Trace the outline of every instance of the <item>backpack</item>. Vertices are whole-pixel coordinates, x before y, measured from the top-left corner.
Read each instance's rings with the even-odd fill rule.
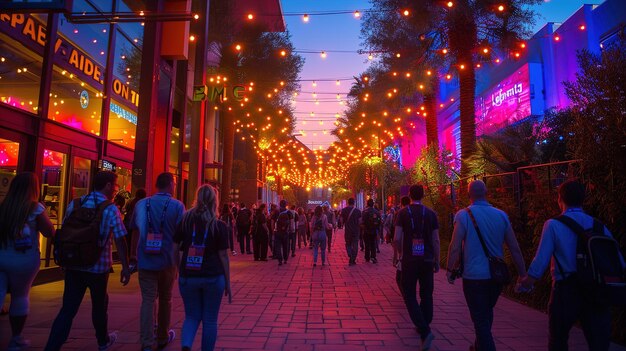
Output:
[[[102,251],[108,240],[108,235],[104,245],[100,244],[101,235],[100,230],[100,225],[104,210],[113,203],[108,200],[103,201],[94,208],[90,208],[82,207],[83,203],[80,198],[73,199],[73,210],[56,233],[54,241],[54,259],[55,263],[62,267],[83,269],[93,267],[100,258]]]
[[[277,219],[276,222],[276,232],[281,233],[287,233],[290,227],[291,223],[291,218],[289,210],[285,210],[279,214]]]
[[[604,225],[594,218],[592,228],[586,230],[570,217],[562,215],[554,219],[565,225],[578,236],[578,240],[576,256],[576,272],[570,275],[578,283],[589,298],[596,302],[614,305],[626,303],[626,272],[622,264],[622,258],[619,245],[616,240],[604,234]],[[565,273],[555,255],[555,260],[561,273]]]
[[[237,214],[236,221],[237,225],[243,226],[247,226],[250,225],[250,212],[245,208],[241,209],[237,212]]]
[[[323,221],[321,217],[315,221],[314,226],[314,231],[320,231],[324,230],[323,225]]]
[[[379,213],[376,211],[372,210],[367,212],[369,212],[369,213],[366,217],[365,225],[366,229],[371,230],[369,231],[377,230],[380,226],[381,222],[381,218]]]

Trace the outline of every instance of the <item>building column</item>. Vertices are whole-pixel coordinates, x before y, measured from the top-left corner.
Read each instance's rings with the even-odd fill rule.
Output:
[[[140,94],[138,110],[138,119],[136,137],[136,142],[132,174],[132,189],[145,188],[149,195],[158,172],[155,168],[162,169],[162,162],[154,162],[157,155],[163,156],[166,151],[156,139],[156,132],[158,121],[158,104],[160,69],[161,29],[162,23],[158,21],[145,21],[140,83]],[[148,1],[147,10],[151,12],[163,11],[164,5],[164,0]]]
[[[188,207],[194,199],[194,195],[198,186],[202,184],[204,179],[205,151],[205,120],[207,116],[207,103],[204,99],[203,101],[193,102],[191,109],[191,133],[189,153],[189,171],[187,205]],[[207,72],[207,50],[208,44],[207,40],[209,24],[209,9],[207,1],[193,1],[192,6],[192,12],[200,15],[202,19],[192,22],[191,29],[192,33],[197,39],[191,44],[195,46],[194,67],[194,75],[193,82],[194,86],[205,85]]]

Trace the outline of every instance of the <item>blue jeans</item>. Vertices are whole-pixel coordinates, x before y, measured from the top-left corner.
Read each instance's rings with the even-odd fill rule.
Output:
[[[323,263],[324,265],[326,256],[326,251],[325,253],[326,247],[327,239],[325,231],[322,231],[318,232],[314,232],[312,238],[313,245],[314,247],[313,256],[313,260],[314,264],[317,263],[318,251],[319,248],[321,251],[321,257],[322,265]]]
[[[202,322],[202,351],[209,351],[214,350],[217,337],[217,323],[218,315],[225,286],[225,277],[222,275],[211,277],[179,277],[179,288],[181,296],[183,300],[185,312],[185,318],[182,329],[181,343],[183,347],[187,347],[191,348],[200,322]]]
[[[463,290],[470,314],[475,330],[475,340],[474,345],[476,350],[485,351],[495,351],[496,348],[491,331],[494,317],[493,310],[496,304],[502,290],[502,286],[493,282],[489,279],[485,280],[477,280],[463,279]]]

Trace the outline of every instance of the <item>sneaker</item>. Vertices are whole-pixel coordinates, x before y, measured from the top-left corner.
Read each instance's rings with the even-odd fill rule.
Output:
[[[234,255],[235,257],[238,253],[234,250],[232,252],[233,257]]]
[[[313,267],[316,267],[318,265],[315,263],[313,263]]]
[[[282,261],[279,260],[278,265],[281,266],[283,264]]]
[[[171,343],[172,343],[176,336],[175,330],[171,329],[168,332],[168,339],[166,343],[159,343],[158,345],[158,349],[162,349],[164,348]]]
[[[129,265],[129,270],[130,274],[136,273],[138,268],[137,269],[137,265],[136,263],[132,263],[130,264]]]
[[[375,263],[373,264],[377,263],[377,258],[372,258],[372,263]]]
[[[424,351],[428,351],[430,348],[432,344],[432,342],[435,338],[434,334],[431,332],[429,332],[425,339],[422,340],[422,350]]]
[[[21,336],[16,336],[12,337],[9,343],[7,350],[10,351],[20,351],[30,346],[30,341],[25,339],[20,335]]]
[[[98,350],[101,351],[105,351],[109,349],[116,341],[118,336],[117,332],[111,332],[113,333],[109,333],[109,338],[108,342],[104,345],[99,345]]]

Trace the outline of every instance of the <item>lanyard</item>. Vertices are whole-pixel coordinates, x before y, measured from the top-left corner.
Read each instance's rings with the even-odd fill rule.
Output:
[[[208,234],[208,231],[209,225],[212,222],[208,223],[207,224],[205,227],[204,237],[202,242],[202,246],[204,246],[205,245]],[[195,228],[196,226],[194,222],[193,227],[191,244],[191,246],[196,246],[195,241],[196,236],[196,232]]]
[[[168,199],[167,199],[161,215],[160,222],[160,232],[161,234],[163,229],[165,218],[165,217],[169,203],[170,203],[171,197],[169,194],[161,193],[159,193],[155,195],[159,195],[168,196]],[[153,229],[151,220],[150,207],[150,198],[148,198],[147,201],[147,212],[148,226],[148,230]]]
[[[421,223],[422,235],[425,224],[425,206],[418,204],[418,205],[422,206],[422,212]],[[411,226],[413,232],[415,229],[414,221],[411,209],[411,204],[407,206],[407,209],[409,213],[411,221]]]

